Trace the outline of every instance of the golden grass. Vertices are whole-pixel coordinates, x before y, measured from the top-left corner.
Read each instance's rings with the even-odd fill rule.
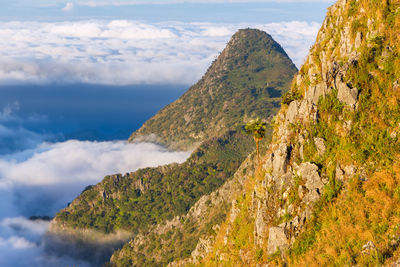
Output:
[[[356,177],[353,178],[339,196],[335,202],[330,204],[324,208],[320,215],[321,229],[317,235],[316,241],[306,254],[294,260],[291,265],[298,266],[338,266],[349,265],[372,266],[381,264],[385,261],[385,257],[391,257],[394,252],[392,248],[389,244],[394,239],[400,238],[400,165],[398,161],[393,168],[393,172],[383,171],[373,173],[367,181],[362,182]],[[377,249],[376,253],[371,253],[367,255],[362,254],[362,246],[370,240],[373,242]],[[395,254],[400,254],[397,250]]]

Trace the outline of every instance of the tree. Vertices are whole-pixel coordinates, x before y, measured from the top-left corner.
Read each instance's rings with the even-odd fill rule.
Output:
[[[256,143],[256,148],[258,160],[259,165],[260,165],[259,146],[259,142],[265,137],[267,125],[265,121],[264,123],[261,119],[257,118],[257,119],[252,120],[245,125],[245,128],[246,134],[253,134],[253,137]]]

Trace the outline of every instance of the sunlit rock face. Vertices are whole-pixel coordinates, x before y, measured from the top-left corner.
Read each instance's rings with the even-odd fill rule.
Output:
[[[376,207],[353,188],[359,188],[365,194],[369,193],[378,199],[374,184],[379,183],[379,174],[386,179],[387,187],[393,189],[399,178],[392,170],[398,169],[398,150],[400,146],[396,133],[400,130],[398,105],[400,97],[397,91],[398,72],[400,68],[397,43],[400,35],[396,26],[400,25],[398,1],[389,2],[373,1],[356,1],[338,0],[328,11],[324,22],[305,62],[292,82],[291,91],[283,97],[283,106],[274,120],[274,132],[272,143],[263,158],[263,164],[252,178],[247,181],[248,187],[237,199],[231,211],[235,219],[226,222],[217,235],[220,239],[205,257],[204,264],[208,266],[230,264],[245,264],[249,266],[262,266],[267,263],[305,266],[314,264],[329,265],[340,256],[355,263],[366,264],[370,259],[363,258],[362,246],[353,244],[354,253],[346,254],[345,240],[353,239],[364,245],[368,240],[360,236],[380,223],[380,219],[375,220],[375,225],[363,228],[367,220],[340,224],[340,228],[349,227],[337,244],[329,244],[341,230],[332,225],[337,213],[344,204],[347,209],[340,212],[343,218],[355,218],[361,208],[365,212],[374,206],[381,215],[382,209]],[[393,257],[396,247],[388,247],[383,232],[380,253],[385,254],[388,250]],[[353,210],[354,196],[365,205]],[[399,218],[383,215],[389,225]],[[392,204],[397,201],[395,197],[389,197]],[[334,213],[330,215],[328,209],[333,206]],[[314,248],[324,255],[320,257]],[[373,182],[367,177],[376,177]],[[353,196],[348,195],[351,188]]]

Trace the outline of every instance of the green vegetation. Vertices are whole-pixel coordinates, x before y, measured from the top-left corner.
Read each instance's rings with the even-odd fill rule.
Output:
[[[267,123],[262,121],[262,120],[258,118],[253,120],[252,120],[245,125],[245,128],[246,134],[252,134],[254,139],[256,143],[256,151],[259,165],[260,167],[260,159],[259,142],[264,138],[265,138],[267,127]]]
[[[175,148],[184,149],[192,147],[208,138],[220,135],[227,129],[237,128],[250,118],[259,117],[266,118],[279,110],[281,97],[290,87],[290,82],[297,70],[295,66],[281,47],[266,33],[258,30],[244,29],[237,32],[232,38],[225,49],[198,83],[194,85],[176,101],[170,104],[149,120],[136,132],[131,136],[130,140],[153,134],[157,135],[157,141]]]
[[[71,227],[86,228],[93,228],[106,233],[110,233],[118,229],[122,229],[137,233],[150,225],[159,223],[166,219],[171,219],[175,216],[185,214],[190,208],[201,196],[212,192],[230,178],[251,150],[251,139],[240,133],[231,131],[218,138],[213,138],[200,146],[184,164],[171,164],[163,167],[141,169],[132,174],[107,176],[101,183],[84,191],[70,206],[57,214],[57,219]]]
[[[238,131],[230,131],[217,138],[211,138],[196,149],[185,163],[175,164],[154,168],[145,168],[129,174],[108,176],[100,183],[94,186],[88,186],[78,198],[74,200],[70,206],[57,214],[56,218],[58,222],[70,227],[96,229],[105,233],[110,233],[120,229],[127,230],[136,234],[145,234],[146,241],[139,247],[131,247],[128,242],[120,251],[114,254],[112,264],[119,266],[164,266],[173,260],[188,257],[197,244],[200,237],[214,233],[213,226],[224,221],[229,208],[229,203],[221,203],[217,206],[213,206],[209,200],[206,204],[210,208],[204,220],[198,221],[189,218],[182,221],[183,227],[179,228],[173,228],[166,233],[159,235],[153,232],[146,236],[147,231],[153,226],[178,216],[184,216],[197,200],[202,196],[213,192],[232,176],[242,162],[252,150],[252,139],[245,135],[240,128]],[[270,126],[267,130],[265,143],[269,142],[271,135]],[[261,149],[265,149],[266,144],[260,144]]]
[[[297,100],[301,100],[303,98],[302,93],[296,90],[294,91],[289,91],[285,93],[282,97],[282,104],[287,105],[288,105],[293,101]]]
[[[195,248],[200,238],[206,236],[215,235],[214,225],[222,223],[226,219],[226,215],[229,209],[229,204],[224,202],[219,205],[208,209],[204,215],[204,219],[200,221],[190,217],[181,217],[181,224],[177,227],[173,227],[167,231],[162,233],[152,232],[146,233],[142,238],[146,240],[138,247],[128,243],[120,250],[115,252],[112,259],[112,266],[165,266],[174,260],[183,259],[189,257],[191,253]]]

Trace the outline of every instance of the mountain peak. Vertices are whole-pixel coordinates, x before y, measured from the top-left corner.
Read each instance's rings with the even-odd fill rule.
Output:
[[[230,129],[236,128],[250,118],[267,114],[271,115],[278,110],[280,102],[280,96],[287,91],[290,85],[290,81],[297,70],[293,63],[278,43],[273,40],[271,36],[262,31],[254,29],[242,29],[233,35],[226,47],[212,64],[199,82],[194,85],[176,101],[167,106],[143,125],[140,129],[133,133],[129,140],[139,139],[145,139],[149,136],[156,136],[156,141],[176,149],[191,149],[208,138],[217,136]]]
[[[209,69],[210,73],[217,72],[222,72],[236,68],[240,63],[239,68],[246,64],[251,64],[254,59],[248,55],[258,51],[262,51],[267,54],[273,53],[281,56],[284,58],[288,58],[288,56],[281,46],[268,34],[266,32],[256,29],[247,28],[245,29],[239,29],[231,38],[226,47],[213,65]],[[261,69],[264,64],[258,64]],[[267,62],[263,63],[267,65]]]

